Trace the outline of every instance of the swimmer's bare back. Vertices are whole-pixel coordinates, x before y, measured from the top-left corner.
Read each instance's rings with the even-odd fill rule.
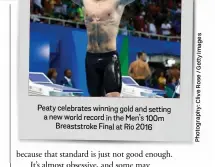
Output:
[[[103,53],[113,51],[117,50],[116,49],[116,38],[118,33],[120,21],[125,7],[128,4],[134,1],[135,0],[74,0],[72,1],[79,5],[83,6],[85,19],[85,24],[87,29],[88,39],[88,44],[87,48],[88,52],[95,53]]]
[[[151,75],[151,71],[149,67],[148,63],[144,62],[140,60],[137,60],[135,61],[130,65],[129,72],[133,79],[145,79],[149,76]]]

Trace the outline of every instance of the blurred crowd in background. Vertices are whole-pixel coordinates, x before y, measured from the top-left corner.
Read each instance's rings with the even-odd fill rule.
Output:
[[[135,0],[134,2],[126,6],[124,13],[121,20],[120,27],[120,33],[123,35],[135,35],[146,37],[148,33],[151,37],[159,35],[168,36],[176,36],[180,37],[181,33],[181,0]],[[67,26],[77,27],[77,23],[79,23],[79,28],[85,28],[84,23],[84,12],[83,8],[77,5],[70,0],[31,0],[31,21],[34,22],[48,23],[49,20],[41,18],[41,16],[46,17],[65,20],[71,21],[74,23],[67,23],[63,25]],[[49,22],[49,23],[54,24],[62,24],[63,21],[55,20]]]

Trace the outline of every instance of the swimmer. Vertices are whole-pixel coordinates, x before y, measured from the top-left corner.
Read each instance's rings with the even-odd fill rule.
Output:
[[[132,62],[129,68],[129,72],[128,70],[130,76],[141,86],[145,86],[145,83],[146,79],[150,77],[151,75],[151,71],[147,62],[146,63],[147,56],[146,54],[142,52],[138,52],[138,59],[136,61]]]
[[[88,37],[88,42],[86,58],[85,64],[86,70],[86,75],[88,91],[90,96],[97,97],[105,96],[110,97],[120,97],[122,82],[121,72],[119,59],[118,54],[116,50],[116,38],[118,33],[120,21],[124,10],[125,6],[134,1],[135,0],[74,0],[72,1],[80,6],[84,9],[84,16]]]

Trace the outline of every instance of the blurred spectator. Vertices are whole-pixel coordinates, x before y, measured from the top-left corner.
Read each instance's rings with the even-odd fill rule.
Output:
[[[173,77],[177,80],[175,81],[178,82],[180,77],[180,71],[176,65],[173,65],[168,71],[168,77]]]
[[[160,28],[162,24],[165,20],[166,18],[163,14],[159,12],[155,18],[155,23],[156,27]]]
[[[50,5],[50,0],[43,0],[44,11],[44,15],[48,16],[52,16],[52,11],[53,9],[51,3]]]
[[[81,21],[84,21],[84,12],[82,8],[80,7],[78,7],[77,10],[78,15]]]
[[[57,73],[56,69],[52,68],[50,68],[47,74],[47,76],[55,85],[56,83],[56,81],[58,73]]]
[[[73,87],[74,85],[72,81],[72,73],[70,69],[66,69],[64,72],[64,78],[61,82],[62,85],[69,87]]]
[[[135,28],[134,27],[134,22],[132,18],[129,20],[128,29],[130,32],[129,34],[132,35],[134,35]]]
[[[60,4],[56,4],[55,2],[54,9],[54,14],[56,18],[60,18],[63,13],[62,14],[63,9],[62,11],[62,5]]]
[[[67,10],[69,17],[71,20],[74,20],[76,16],[77,10],[77,5],[75,3],[71,3]]]
[[[162,35],[168,36],[171,35],[171,25],[168,20],[164,20],[166,21],[161,25]]]
[[[120,24],[120,34],[123,35],[127,36],[128,34],[128,22],[129,24],[128,20],[125,19],[125,17],[122,17]]]
[[[149,20],[148,25],[148,32],[153,35],[156,35],[157,33],[157,29],[154,23],[154,20]]]
[[[144,32],[145,30],[145,22],[144,15],[145,17],[145,12],[139,12],[139,13],[135,18],[133,24],[134,22],[134,26],[137,31],[139,31]]]
[[[65,16],[67,16],[67,8],[68,8],[67,4],[62,4],[62,14]]]
[[[167,85],[165,88],[166,93],[167,97],[172,98],[178,98],[180,95],[179,88],[180,90],[180,84],[175,81],[177,80],[173,77],[170,77]]]
[[[175,91],[176,83],[176,78],[172,77],[171,76],[168,80],[167,87],[169,88],[174,92]]]
[[[159,88],[163,90],[165,85],[166,85],[166,78],[164,76],[164,72],[161,72],[159,78],[158,77],[158,82]]]
[[[56,4],[56,1],[54,0],[49,0],[49,3],[52,10],[53,10]]]
[[[41,13],[40,8],[37,7],[33,9],[33,12],[30,18],[33,22],[41,22],[40,18],[39,18],[41,15],[40,11]]]

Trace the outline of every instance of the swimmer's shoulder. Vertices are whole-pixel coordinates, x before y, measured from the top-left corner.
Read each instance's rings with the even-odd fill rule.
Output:
[[[137,60],[136,60],[131,63],[131,67],[137,66]]]

